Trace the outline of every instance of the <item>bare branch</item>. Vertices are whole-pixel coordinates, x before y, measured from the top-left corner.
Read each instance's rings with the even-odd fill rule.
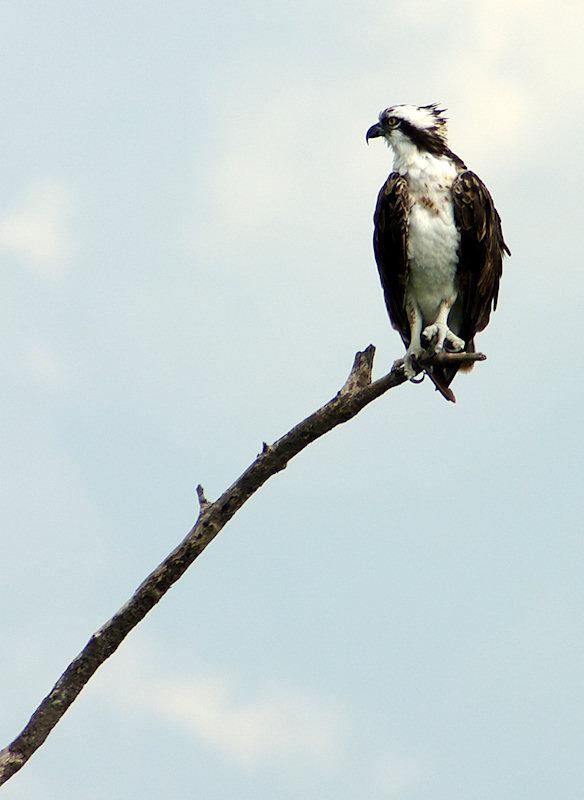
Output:
[[[452,365],[466,363],[471,363],[486,360],[486,354],[475,352],[471,353],[463,352],[450,352],[442,351],[421,361],[422,366],[429,366],[433,364],[442,365]]]
[[[200,509],[200,513],[203,513],[210,504],[205,495],[203,486],[200,484],[196,486],[196,491]]]
[[[353,365],[345,383],[341,389],[341,393],[349,393],[370,384],[372,379],[372,372],[375,349],[373,345],[369,345],[363,352],[357,352],[354,359]]]
[[[406,382],[402,363],[397,362],[389,373],[374,382],[371,378],[375,348],[370,344],[363,352],[358,352],[346,382],[336,396],[271,445],[264,444],[261,452],[237,480],[214,502],[207,501],[201,484],[196,489],[200,507],[198,518],[186,537],[142,583],[122,608],[91,637],[79,655],[73,660],[33,714],[27,725],[14,741],[0,752],[0,786],[23,766],[34,752],[39,748],[95,672],[115,651],[131,630],[141,621],[222,529],[238,510],[271,476],[284,469],[290,460],[315,440],[352,418],[367,405],[390,389]],[[427,358],[421,366],[427,367],[434,363],[455,363],[484,360],[485,356],[477,353],[441,354]]]

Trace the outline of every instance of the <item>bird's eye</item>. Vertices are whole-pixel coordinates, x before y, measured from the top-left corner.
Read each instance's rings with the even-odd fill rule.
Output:
[[[396,116],[390,116],[386,118],[386,122],[388,126],[394,128],[398,126],[400,121]]]

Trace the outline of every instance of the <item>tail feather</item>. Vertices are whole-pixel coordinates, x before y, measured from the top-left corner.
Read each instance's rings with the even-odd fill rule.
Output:
[[[460,364],[446,367],[444,366],[434,366],[428,369],[427,373],[433,382],[436,388],[447,401],[456,402],[455,395],[449,387],[459,369],[463,371],[469,371],[474,366],[473,362]],[[476,352],[474,339],[470,339],[465,348],[465,352],[470,353]]]
[[[427,373],[434,384],[436,389],[440,392],[445,399],[451,402],[455,403],[456,401],[455,395],[449,387],[449,385],[457,371],[458,367],[454,368],[446,369],[442,367],[432,367]],[[449,373],[454,372],[451,376],[445,373]]]

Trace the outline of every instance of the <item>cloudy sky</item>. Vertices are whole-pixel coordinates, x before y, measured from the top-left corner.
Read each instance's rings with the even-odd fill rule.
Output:
[[[195,485],[201,481],[211,499],[221,493],[259,450],[336,393],[357,351],[373,341],[380,375],[404,349],[388,324],[371,252],[372,206],[391,159],[380,141],[365,147],[364,133],[387,104],[440,102],[449,109],[451,146],[492,188],[513,256],[506,264],[499,308],[479,343],[489,360],[455,382],[458,404],[446,404],[427,382],[395,390],[310,448],[260,491],[96,676],[41,749],[3,791],[14,800],[133,798],[404,800],[543,800],[580,797],[584,780],[584,613],[582,519],[583,450],[579,321],[582,304],[581,201],[584,76],[582,3],[489,0],[394,3],[102,0],[98,3],[24,0],[0,5],[2,99],[0,228],[2,413],[0,419],[3,542],[0,578],[4,633],[0,671],[0,747],[12,740],[72,657],[191,526],[196,512]]]

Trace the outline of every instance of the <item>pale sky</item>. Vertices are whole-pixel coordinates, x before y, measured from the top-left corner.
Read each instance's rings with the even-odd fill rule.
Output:
[[[580,247],[584,5],[579,2],[295,2],[19,2],[0,5],[2,99],[0,233],[3,383],[0,448],[4,537],[0,574],[4,628],[0,678],[0,748],[12,739],[92,632],[108,619],[193,524],[197,482],[215,499],[260,450],[333,395],[345,379],[356,350],[374,342],[379,375],[404,351],[387,318],[371,249],[373,206],[392,161],[381,141],[365,146],[364,133],[388,104],[438,102],[449,110],[451,147],[491,188],[513,256],[505,265],[498,309],[478,343],[489,359],[453,384],[458,404],[446,404],[427,382],[398,388],[303,453],[258,493],[93,679],[38,753],[3,789],[6,800],[202,798],[206,800],[428,800],[577,800],[584,784],[584,613],[582,517],[582,378],[578,321],[584,287]]]

